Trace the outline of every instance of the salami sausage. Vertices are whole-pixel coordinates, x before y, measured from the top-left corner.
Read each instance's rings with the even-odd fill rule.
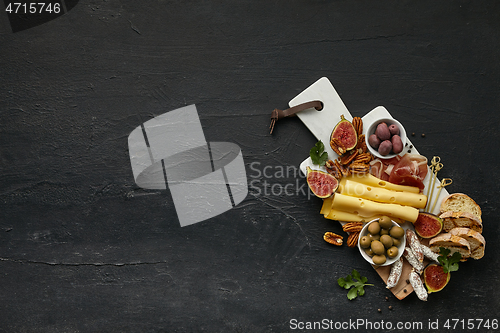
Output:
[[[421,248],[424,255],[426,257],[436,262],[440,262],[438,260],[439,254],[436,253],[432,251],[429,247],[422,244],[421,243]]]
[[[392,288],[396,286],[397,285],[401,275],[403,266],[403,259],[401,256],[399,259],[392,264],[390,273],[387,281],[387,285],[386,288]]]
[[[423,301],[427,301],[427,299],[428,293],[423,284],[419,274],[414,270],[413,269],[410,273],[409,278],[410,283],[412,286],[418,298]]]
[[[415,255],[411,248],[407,247],[406,247],[403,253],[403,255],[405,258],[419,274],[420,273],[423,271],[424,267],[423,263],[418,260]]]
[[[413,230],[407,228],[406,233],[406,241],[409,247],[411,248],[415,255],[418,260],[418,261],[423,262],[424,256],[423,252],[422,251],[421,244],[416,234]]]

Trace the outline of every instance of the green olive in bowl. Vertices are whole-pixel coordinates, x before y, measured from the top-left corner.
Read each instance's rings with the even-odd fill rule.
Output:
[[[372,258],[374,264],[376,265],[380,265],[384,264],[387,260],[385,256],[385,255],[381,254],[383,255],[374,255]]]
[[[368,232],[373,235],[375,235],[379,234],[381,227],[380,229],[380,224],[377,222],[372,222],[368,227]]]
[[[392,221],[388,216],[382,216],[379,220],[379,224],[382,229],[388,230],[393,226]]]
[[[372,241],[370,237],[368,236],[362,236],[359,241],[362,248],[369,248]]]
[[[360,232],[357,246],[363,258],[373,265],[382,266],[390,265],[396,261],[401,256],[405,246],[406,240],[404,236],[405,231],[394,221],[389,218],[391,222],[391,227],[387,229],[387,225],[384,225],[384,220],[388,218],[381,217],[366,223]],[[401,237],[395,237],[401,235]]]
[[[405,233],[404,229],[398,226],[393,226],[390,230],[390,235],[395,238],[399,238],[403,237]]]
[[[382,235],[380,238],[380,242],[383,244],[386,249],[388,249],[393,246],[393,238],[389,235]]]
[[[398,256],[399,252],[398,248],[395,246],[390,247],[387,251],[387,255],[389,258],[393,258],[397,256]]]
[[[380,255],[385,253],[385,248],[382,242],[378,241],[379,240],[375,240],[371,242],[371,248],[372,250],[375,254]]]

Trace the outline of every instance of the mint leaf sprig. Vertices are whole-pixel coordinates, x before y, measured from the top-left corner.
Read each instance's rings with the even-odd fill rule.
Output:
[[[310,156],[313,163],[314,164],[318,165],[323,166],[325,165],[327,160],[328,160],[328,156],[327,152],[324,151],[324,145],[320,139],[315,145],[315,146],[310,149]]]
[[[367,278],[360,275],[360,274],[357,270],[353,269],[352,276],[348,275],[344,278],[339,278],[337,281],[339,286],[349,290],[347,294],[347,299],[351,300],[355,299],[358,295],[363,296],[365,292],[364,289],[365,286],[373,286],[373,284],[367,284]],[[356,279],[357,281],[352,280]]]
[[[458,271],[459,267],[458,263],[459,263],[462,257],[460,253],[459,252],[455,252],[452,256],[448,256],[451,252],[450,250],[442,247],[440,247],[440,248],[438,260],[441,265],[443,268],[444,273],[450,273],[448,272]]]

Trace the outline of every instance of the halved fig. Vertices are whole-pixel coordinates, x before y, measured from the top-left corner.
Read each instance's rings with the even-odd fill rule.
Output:
[[[327,198],[331,196],[336,190],[338,186],[338,180],[333,176],[328,173],[318,170],[312,170],[308,165],[307,170],[307,181],[308,185],[311,190],[317,197],[322,198]]]
[[[418,217],[414,224],[415,231],[417,235],[423,238],[431,238],[437,236],[442,231],[443,227],[443,220],[434,214],[421,212]]]
[[[424,282],[426,286],[429,293],[441,291],[445,287],[449,281],[451,276],[450,272],[444,273],[443,266],[436,264],[429,264],[425,269],[423,273],[424,277]]]
[[[356,147],[358,138],[358,134],[355,129],[351,122],[345,119],[343,115],[341,115],[341,119],[332,131],[330,141],[336,138],[340,141],[347,151],[354,149]]]

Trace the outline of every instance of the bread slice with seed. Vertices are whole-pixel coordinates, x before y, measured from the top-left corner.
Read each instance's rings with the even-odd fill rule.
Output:
[[[456,252],[460,253],[462,257],[462,261],[466,260],[470,257],[471,253],[471,248],[469,242],[464,239],[464,238],[447,233],[442,233],[435,237],[430,240],[429,245],[430,249],[434,252],[439,253],[441,247],[451,250],[450,255]]]
[[[443,213],[450,211],[455,212],[468,212],[476,216],[480,221],[482,213],[480,206],[471,198],[467,195],[462,193],[453,193],[444,198],[441,204],[440,208],[440,212]]]
[[[453,228],[449,233],[453,235],[458,236],[468,241],[471,249],[471,253],[470,257],[477,260],[484,256],[485,248],[485,240],[483,236],[479,233],[471,229],[467,228],[462,228]]]
[[[474,215],[468,212],[457,212],[447,211],[439,216],[443,221],[443,231],[448,232],[454,228],[459,227],[464,227],[469,228],[481,234],[483,230],[482,221]]]

